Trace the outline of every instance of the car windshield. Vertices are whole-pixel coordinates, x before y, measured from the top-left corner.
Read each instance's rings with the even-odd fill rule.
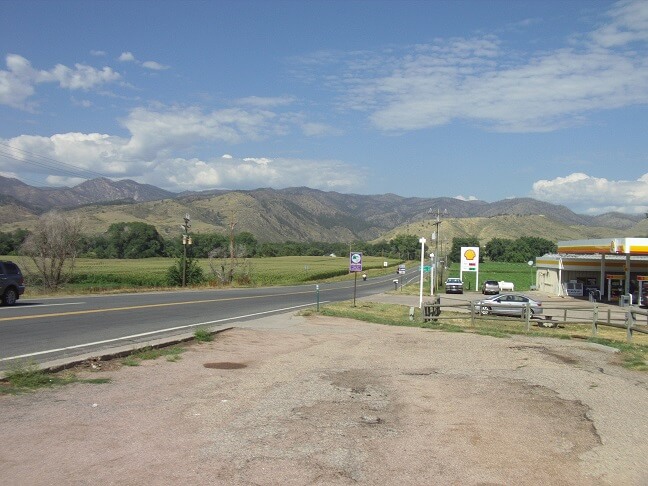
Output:
[[[454,279],[452,278],[447,280],[448,283],[461,283],[461,280],[459,279],[454,278]]]

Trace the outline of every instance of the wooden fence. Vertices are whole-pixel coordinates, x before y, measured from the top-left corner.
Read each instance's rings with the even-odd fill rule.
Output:
[[[614,308],[607,305],[596,304],[587,306],[559,305],[554,306],[542,304],[543,314],[535,315],[531,312],[531,306],[528,304],[520,310],[522,315],[517,319],[524,323],[526,331],[530,330],[532,323],[536,323],[543,327],[557,327],[559,323],[591,324],[591,332],[593,337],[597,337],[599,325],[626,330],[627,341],[631,343],[634,332],[648,334],[648,310],[635,306]],[[438,296],[434,301],[423,303],[423,321],[428,322],[450,321],[457,319],[466,320],[466,313],[470,314],[471,325],[474,326],[479,319],[510,321],[512,317],[493,314],[482,315],[479,311],[481,306],[475,301],[466,303],[442,304]]]

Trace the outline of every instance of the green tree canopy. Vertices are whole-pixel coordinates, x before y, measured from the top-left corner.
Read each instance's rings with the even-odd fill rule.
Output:
[[[123,258],[127,259],[142,258],[161,256],[164,254],[164,243],[155,226],[140,222],[122,222],[112,224],[108,229],[105,236],[105,257],[112,258]]]

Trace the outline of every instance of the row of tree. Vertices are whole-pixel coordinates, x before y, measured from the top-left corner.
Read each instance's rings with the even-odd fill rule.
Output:
[[[504,262],[519,263],[533,260],[537,257],[549,253],[554,253],[558,250],[556,243],[539,237],[521,237],[515,240],[509,239],[495,238],[487,242],[485,246],[481,247],[478,238],[470,237],[464,238],[453,238],[452,247],[448,256],[450,262],[460,262],[461,247],[480,247],[480,261],[483,262],[486,258],[490,261],[497,262]]]
[[[195,258],[208,258],[212,251],[219,249],[224,253],[240,257],[314,256],[334,254],[344,255],[351,251],[360,251],[369,256],[379,256],[409,260],[420,258],[420,249],[419,237],[414,235],[398,235],[389,241],[383,240],[376,243],[357,241],[349,243],[288,241],[283,243],[259,242],[250,232],[242,232],[231,236],[214,233],[192,235],[192,244],[187,246],[188,253]],[[104,234],[94,236],[84,235],[77,231],[78,245],[76,251],[79,256],[102,258],[135,259],[161,256],[178,257],[185,253],[181,237],[164,239],[153,225],[140,222],[119,222],[111,225]],[[498,262],[526,262],[546,253],[551,253],[557,250],[556,244],[546,239],[535,237],[521,237],[515,240],[495,238],[487,242],[480,253],[480,258]],[[17,230],[9,233],[0,232],[0,253],[5,255],[18,254],[30,234],[27,230]],[[449,262],[459,262],[461,247],[473,246],[480,247],[479,239],[474,237],[454,238],[448,256]]]
[[[70,278],[74,270],[74,262],[78,256],[129,259],[162,256],[178,257],[178,262],[169,268],[168,279],[170,285],[182,285],[203,281],[202,270],[194,258],[208,258],[212,274],[223,284],[230,284],[237,272],[240,278],[250,278],[248,257],[263,256],[318,255],[338,254],[343,255],[348,251],[361,251],[367,255],[407,259],[420,259],[419,237],[412,235],[399,235],[388,242],[384,240],[375,244],[365,242],[341,243],[296,242],[274,243],[258,243],[251,233],[231,234],[227,237],[219,234],[194,234],[189,246],[187,239],[164,240],[153,225],[138,222],[112,224],[105,234],[97,236],[82,235],[80,220],[52,212],[43,216],[35,230],[31,232],[20,230],[10,233],[0,233],[0,254],[19,253],[28,257],[35,270],[29,272],[38,277],[46,288],[55,289]],[[523,237],[516,240],[495,239],[488,242],[480,256],[486,256],[493,261],[524,262],[548,252],[556,251],[556,244],[540,238]],[[461,248],[467,246],[480,246],[477,238],[454,238],[451,251],[444,260],[459,261]]]
[[[232,235],[225,235],[214,233],[201,234],[197,233],[191,235],[191,244],[186,246],[188,253],[195,258],[206,258],[216,249],[238,256],[249,257],[308,256],[327,255],[331,254],[344,255],[351,251],[361,251],[369,256],[379,256],[408,259],[417,257],[418,237],[411,235],[399,235],[392,240],[373,243],[358,241],[349,243],[329,242],[305,242],[289,241],[280,243],[268,242],[259,243],[249,231]],[[105,233],[98,235],[78,235],[77,256],[107,259],[129,259],[165,256],[176,257],[183,255],[184,249],[181,237],[164,239],[153,225],[140,222],[121,222],[112,224]],[[8,255],[19,254],[30,233],[24,230],[17,230],[12,233],[0,233],[0,254]],[[61,215],[57,215],[55,219],[60,222]]]

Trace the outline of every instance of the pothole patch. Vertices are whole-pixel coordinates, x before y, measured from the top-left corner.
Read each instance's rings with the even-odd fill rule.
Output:
[[[204,363],[203,367],[210,369],[222,369],[227,370],[247,368],[247,365],[243,363],[229,362],[213,362],[211,363]]]

